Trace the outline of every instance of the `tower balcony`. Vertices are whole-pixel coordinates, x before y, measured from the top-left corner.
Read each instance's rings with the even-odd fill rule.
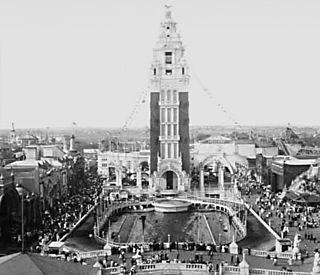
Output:
[[[180,104],[180,102],[178,101],[159,101],[159,106],[179,106]]]
[[[178,141],[180,140],[180,136],[178,135],[176,136],[159,136],[159,141],[169,141],[167,142],[174,141]]]

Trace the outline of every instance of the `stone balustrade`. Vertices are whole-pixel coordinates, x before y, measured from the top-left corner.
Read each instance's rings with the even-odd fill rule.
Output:
[[[263,269],[249,268],[249,274],[246,270],[248,269],[243,269],[242,271],[242,267],[230,266],[221,266],[223,275],[233,275],[237,274],[250,275],[312,275],[312,273],[304,272],[295,272],[289,271],[291,272],[286,271],[274,270]],[[243,271],[246,271],[244,274]]]

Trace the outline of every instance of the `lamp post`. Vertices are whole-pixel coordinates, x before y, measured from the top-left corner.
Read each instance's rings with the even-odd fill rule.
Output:
[[[21,184],[17,184],[16,187],[21,188],[22,192],[21,193],[21,242],[22,240],[21,248],[21,252],[23,253],[25,252],[24,243],[24,192],[23,192],[24,190],[23,186]]]
[[[23,186],[22,188],[22,197],[21,202],[22,200],[21,211],[21,225],[22,243],[21,247],[22,253],[26,252],[24,250],[24,201]]]

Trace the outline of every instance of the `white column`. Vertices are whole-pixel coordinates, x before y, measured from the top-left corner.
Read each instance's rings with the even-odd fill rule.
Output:
[[[200,189],[201,195],[204,195],[205,190],[204,189],[204,170],[201,166],[200,171]]]
[[[221,165],[219,168],[219,176],[218,180],[219,182],[219,186],[222,188],[220,189],[224,189],[224,169]]]
[[[137,179],[136,177],[137,182],[135,183],[137,183],[137,187],[140,189],[142,189],[141,174],[141,168],[142,167],[138,166],[137,171]]]
[[[122,186],[122,172],[120,167],[117,167],[116,170],[116,176],[117,186],[123,187]]]
[[[168,158],[168,144],[166,143],[164,143],[165,153],[164,159],[165,157],[165,159]]]

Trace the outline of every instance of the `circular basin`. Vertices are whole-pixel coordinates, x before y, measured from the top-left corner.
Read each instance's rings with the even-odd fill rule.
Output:
[[[156,212],[170,213],[185,212],[189,210],[189,206],[193,203],[189,202],[180,200],[168,199],[162,199],[164,200],[159,200],[153,203],[154,208]]]

